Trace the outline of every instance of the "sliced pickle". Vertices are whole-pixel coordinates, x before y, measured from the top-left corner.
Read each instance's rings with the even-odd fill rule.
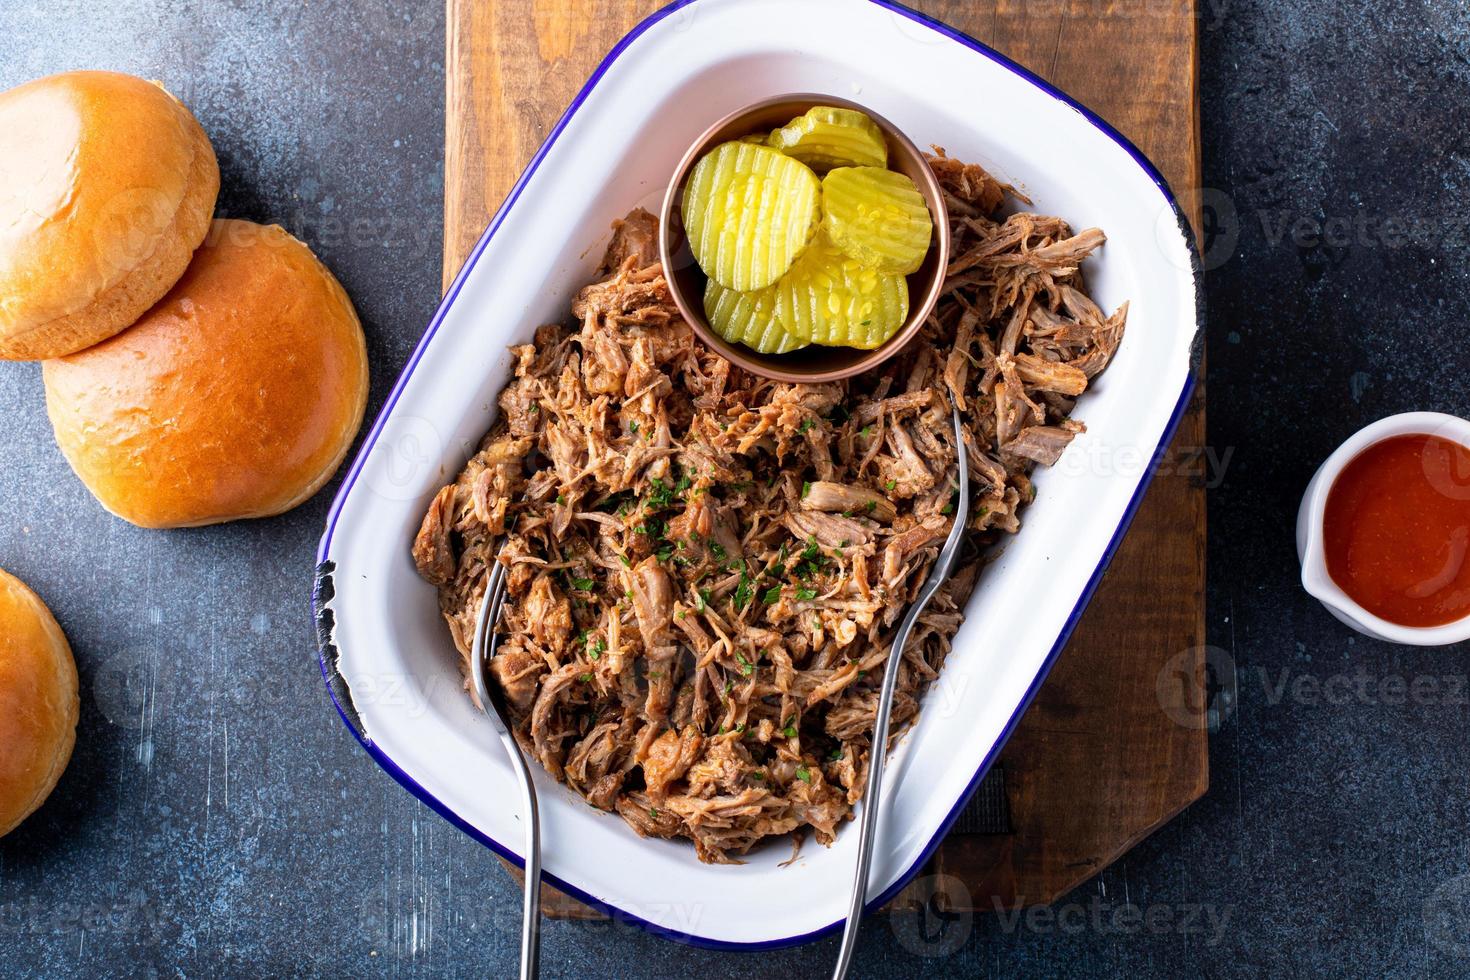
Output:
[[[879,346],[900,329],[908,313],[908,284],[902,276],[880,272],[843,252],[821,232],[776,286],[776,314],[782,326],[797,339],[824,345],[871,349]]]
[[[768,141],[770,145],[818,170],[849,166],[885,167],[887,163],[887,145],[881,129],[864,113],[849,109],[824,106],[816,106],[770,134]]]
[[[718,335],[733,343],[740,343],[759,352],[769,354],[783,354],[807,346],[807,342],[799,340],[783,329],[776,316],[776,285],[758,291],[745,293],[725,288],[712,279],[707,284],[704,300],[704,307],[711,326]]]
[[[820,220],[820,181],[807,166],[767,146],[737,140],[720,144],[699,160],[690,174],[683,198],[683,218],[693,256],[706,274],[720,285],[741,291],[758,290],[777,282],[811,239]]]
[[[847,167],[832,170],[822,180],[822,202],[824,230],[832,241],[853,258],[883,272],[906,275],[918,269],[928,251],[933,229],[932,220],[924,200],[911,179],[900,173],[869,167]]]

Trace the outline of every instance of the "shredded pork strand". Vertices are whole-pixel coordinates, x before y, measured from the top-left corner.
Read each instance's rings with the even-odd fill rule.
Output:
[[[1074,233],[1061,218],[1001,211],[1007,199],[1030,203],[981,169],[936,150],[930,161],[944,189],[954,241],[943,297],[915,344],[873,373],[840,383],[794,386],[747,375],[699,343],[680,318],[655,256],[655,219],[639,209],[617,225],[599,278],[576,296],[570,323],[542,326],[531,343],[514,348],[514,378],[499,396],[500,418],[458,478],[435,495],[411,551],[422,576],[436,585],[453,640],[466,662],[491,560],[507,563],[506,636],[489,670],[507,697],[523,747],[597,808],[619,813],[639,835],[690,839],[703,861],[731,863],[773,834],[831,842],[862,793],[884,659],[895,624],[921,584],[950,526],[956,457],[946,387],[965,411],[972,491],[970,557],[921,618],[898,668],[895,731],[916,717],[924,689],[942,667],[987,544],[1019,528],[1019,512],[1032,498],[1031,467],[1054,462],[1083,425],[1069,416],[1075,400],[1110,360],[1122,339],[1127,305],[1106,316],[1088,296],[1079,265],[1105,241],[1098,229]]]

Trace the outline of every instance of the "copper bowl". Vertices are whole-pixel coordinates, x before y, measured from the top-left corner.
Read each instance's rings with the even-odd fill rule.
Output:
[[[919,330],[938,300],[948,262],[950,230],[939,184],[918,147],[884,117],[857,103],[830,96],[806,93],[778,96],[743,108],[714,123],[686,150],[669,184],[660,215],[660,255],[676,306],[701,341],[741,368],[761,376],[787,382],[825,382],[849,377],[873,368],[899,352]],[[692,257],[683,225],[681,204],[687,176],[699,158],[717,144],[757,132],[767,133],[819,104],[862,111],[872,119],[886,136],[890,168],[911,178],[926,201],[935,229],[930,249],[919,269],[907,277],[911,308],[905,323],[887,342],[872,350],[813,345],[784,355],[767,355],[720,338],[708,325],[702,301],[708,279]]]

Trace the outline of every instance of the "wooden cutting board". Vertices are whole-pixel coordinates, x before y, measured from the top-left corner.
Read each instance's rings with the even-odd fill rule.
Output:
[[[954,910],[991,910],[1052,901],[1104,868],[1206,791],[1208,781],[1203,659],[1205,510],[1202,453],[1205,432],[1202,389],[1082,621],[966,817],[944,842],[928,870],[895,901]],[[447,287],[519,174],[597,63],[630,28],[661,5],[655,0],[447,0],[444,282]],[[1088,105],[1137,144],[1163,172],[1198,228],[1199,173],[1196,0],[909,0],[910,4],[998,49]],[[596,915],[568,897],[551,894],[546,901],[548,915]]]

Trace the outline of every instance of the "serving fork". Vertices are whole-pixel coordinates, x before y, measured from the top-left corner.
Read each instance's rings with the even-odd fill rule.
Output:
[[[525,847],[521,957],[520,977],[525,980],[539,976],[541,861],[538,804],[530,767],[513,733],[513,724],[503,695],[498,686],[489,684],[486,678],[486,670],[498,647],[500,635],[496,629],[503,606],[506,589],[506,566],[496,559],[493,563],[477,619],[471,654],[471,678],[478,701],[491,720],[513,764],[521,785],[526,836]]]
[[[890,717],[903,650],[918,618],[953,571],[964,540],[969,508],[969,480],[967,452],[964,441],[961,415],[951,396],[958,474],[958,495],[951,529],[930,573],[896,631],[888,654],[880,700],[874,723],[867,780],[861,807],[857,863],[852,894],[837,964],[833,974],[834,980],[844,980],[850,967],[866,899],[876,833],[881,790],[887,752]]]

